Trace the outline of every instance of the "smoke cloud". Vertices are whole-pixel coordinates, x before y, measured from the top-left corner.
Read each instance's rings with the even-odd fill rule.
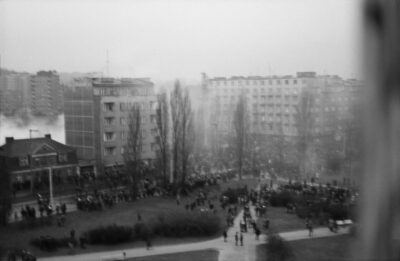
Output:
[[[64,115],[60,115],[54,119],[42,118],[31,116],[30,115],[27,119],[23,119],[14,117],[10,118],[0,114],[0,145],[4,145],[6,137],[13,137],[16,139],[22,139],[29,138],[29,129],[36,130],[32,132],[32,138],[42,137],[46,134],[51,134],[52,139],[62,143],[66,143],[65,142]]]

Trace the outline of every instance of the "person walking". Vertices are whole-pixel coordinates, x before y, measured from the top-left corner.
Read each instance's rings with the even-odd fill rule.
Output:
[[[224,242],[227,242],[227,233],[226,228],[223,232]]]
[[[150,237],[147,237],[146,240],[146,244],[147,250],[150,250],[152,247],[151,241]]]
[[[257,227],[255,228],[256,240],[259,240],[260,233],[260,229],[258,229]]]
[[[240,233],[240,245],[243,246],[243,235],[244,234]]]
[[[306,222],[306,226],[309,231],[309,237],[312,237],[313,235],[313,225],[311,220],[307,220]]]
[[[237,247],[239,238],[238,236],[238,232],[236,232],[235,237],[235,244]]]

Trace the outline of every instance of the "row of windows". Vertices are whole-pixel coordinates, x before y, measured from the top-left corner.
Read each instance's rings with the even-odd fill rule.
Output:
[[[104,148],[104,156],[116,156],[118,152],[117,148],[119,147],[113,146],[109,146]],[[157,145],[153,143],[149,146],[151,151],[156,151],[157,149]],[[120,149],[119,154],[123,155],[125,152],[126,148],[124,147],[120,147]],[[142,146],[141,148],[141,152],[142,154],[145,150],[146,152],[146,146]]]
[[[298,84],[299,80],[297,79],[269,79],[267,80],[211,80],[210,83],[211,86],[222,86],[233,85],[231,86],[239,85],[237,86],[246,85],[275,85],[279,85],[283,84],[285,85],[294,84],[294,85]],[[303,84],[307,83],[307,79],[303,79],[302,82]]]
[[[116,123],[116,117],[113,117],[109,116],[104,118],[104,124],[107,126],[114,126]],[[120,117],[119,124],[123,126],[127,126],[129,122],[129,117]],[[142,115],[141,120],[141,122],[142,124],[147,122],[148,116],[146,115]],[[155,124],[156,122],[156,116],[154,115],[150,115],[150,122]]]
[[[107,131],[109,132],[104,132],[103,139],[105,141],[113,141],[117,140],[117,133],[115,132]],[[128,136],[129,131],[120,131],[120,138],[121,140],[125,140],[129,137]],[[144,130],[142,130],[142,139],[146,139],[148,136],[148,131]]]
[[[111,96],[148,96],[152,94],[152,90],[150,88],[142,87],[130,88],[122,89],[111,87],[105,87],[103,88],[95,88],[94,91],[94,95]]]
[[[64,108],[66,116],[67,115],[73,115],[92,116],[93,114],[93,103],[89,101],[65,101],[65,108]]]
[[[57,163],[63,163],[68,162],[68,154],[64,153],[60,153],[56,156],[51,156],[33,157],[32,160],[31,165],[34,166],[47,166],[54,165]],[[19,157],[19,165],[20,167],[24,167],[29,166],[29,160],[28,156],[21,156],[23,157]]]
[[[93,118],[87,117],[75,117],[77,116],[71,117],[66,115],[65,118],[65,128],[68,132],[68,130],[75,131],[83,131],[92,132],[93,130]]]
[[[117,107],[118,107],[120,108],[118,109],[122,112],[128,111],[135,107],[139,107],[141,111],[145,110],[145,109],[149,108],[153,109],[155,105],[155,102],[151,101],[149,103],[147,102],[123,102],[119,103],[119,106],[118,105],[118,103],[112,102],[105,102],[103,105],[103,107],[104,111],[108,112],[112,112],[116,111]],[[148,105],[149,107],[146,106]]]
[[[80,132],[76,131],[70,131],[66,130],[66,143],[67,145],[76,146],[80,146],[93,147],[94,145],[94,138],[93,133]]]

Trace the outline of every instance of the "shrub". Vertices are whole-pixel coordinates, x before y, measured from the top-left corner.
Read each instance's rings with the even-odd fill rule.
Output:
[[[68,247],[68,244],[71,242],[75,245],[77,243],[71,241],[72,239],[67,237],[61,238],[55,238],[48,236],[42,236],[40,237],[31,239],[30,243],[34,246],[40,248],[41,250],[48,251],[54,251],[62,247]]]
[[[285,207],[290,203],[294,203],[295,199],[293,195],[288,191],[280,191],[282,192],[273,193],[271,196],[270,200],[271,206],[278,207]]]
[[[218,216],[215,215],[210,212],[196,212],[178,211],[178,212],[167,214],[169,215],[161,215],[156,219],[152,225],[154,233],[161,236],[170,237],[177,237],[200,236],[209,236],[213,235],[221,230],[222,226],[221,222]]]
[[[136,224],[135,224],[133,228],[133,235],[134,239],[145,240],[150,239],[153,235],[152,229],[148,224],[141,222]]]
[[[127,242],[132,239],[132,235],[133,229],[130,227],[124,226],[120,226],[113,224],[114,225],[102,226],[98,227],[90,230],[84,233],[84,237],[88,239],[88,243],[93,244],[109,244],[111,245],[120,243]]]
[[[275,234],[270,234],[268,238],[266,249],[267,253],[267,259],[270,261],[282,261],[293,260],[293,254],[292,250],[286,241],[283,240],[279,235]]]
[[[337,205],[332,205],[328,207],[327,212],[328,213],[329,213],[332,219],[337,220],[341,220],[349,218],[349,212],[345,206]]]

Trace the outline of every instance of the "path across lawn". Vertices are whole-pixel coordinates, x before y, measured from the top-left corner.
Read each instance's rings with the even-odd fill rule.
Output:
[[[148,250],[145,248],[131,248],[122,250],[98,252],[76,255],[70,255],[44,258],[40,258],[37,260],[46,261],[79,261],[83,260],[92,261],[96,261],[100,260],[104,257],[116,255],[120,255],[125,252],[127,258],[169,254],[210,249],[214,249],[219,251],[219,261],[251,261],[256,260],[256,246],[260,244],[264,244],[266,240],[266,236],[262,235],[259,240],[255,240],[255,235],[250,229],[248,233],[244,233],[244,246],[236,246],[234,238],[235,233],[240,231],[239,227],[239,223],[243,215],[243,209],[235,219],[234,224],[235,225],[228,230],[228,242],[224,242],[222,236],[219,238],[201,242],[194,243],[160,246],[156,246],[152,249]],[[290,241],[310,238],[307,230],[297,230],[295,231],[279,233],[282,238],[288,241]],[[337,233],[333,233],[327,228],[315,228],[313,238],[335,236],[348,233],[348,229],[342,229]],[[251,205],[250,210],[255,218],[254,207]]]

